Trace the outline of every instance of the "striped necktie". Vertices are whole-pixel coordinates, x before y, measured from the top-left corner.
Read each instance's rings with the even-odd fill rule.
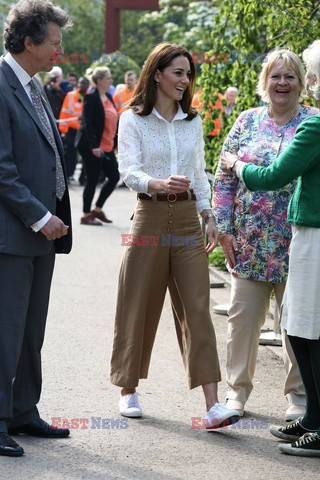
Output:
[[[59,200],[61,200],[63,196],[66,189],[65,181],[60,157],[52,129],[50,124],[42,102],[39,90],[32,79],[29,83],[30,88],[30,92],[32,103],[41,122],[47,134],[47,137],[55,153],[56,159],[56,195]]]

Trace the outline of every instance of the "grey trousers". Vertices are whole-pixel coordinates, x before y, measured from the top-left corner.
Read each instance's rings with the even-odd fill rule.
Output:
[[[42,382],[41,367],[41,350],[44,337],[51,282],[55,258],[54,252],[48,255],[35,257],[27,257],[4,254],[0,254],[0,419],[5,420],[13,426],[18,426],[29,422],[38,416],[37,405],[40,398]]]

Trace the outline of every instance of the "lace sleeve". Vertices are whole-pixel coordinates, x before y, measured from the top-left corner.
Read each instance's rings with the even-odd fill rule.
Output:
[[[143,171],[143,152],[141,146],[141,136],[138,122],[136,120],[136,114],[131,110],[127,110],[121,114],[120,118],[118,140],[119,162],[119,170],[122,177],[127,186],[133,190],[138,192],[147,193],[148,189],[148,184],[152,177]]]
[[[207,176],[205,172],[204,147],[203,131],[202,126],[202,121],[200,117],[201,116],[197,116],[198,125],[197,126],[197,136],[195,150],[195,170],[194,191],[196,195],[197,200],[196,204],[198,212],[200,212],[205,209],[210,209],[210,195],[211,195],[209,182]]]

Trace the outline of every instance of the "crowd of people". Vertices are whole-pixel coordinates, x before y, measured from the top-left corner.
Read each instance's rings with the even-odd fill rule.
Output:
[[[169,289],[178,342],[190,389],[202,386],[206,410],[206,429],[217,429],[237,422],[245,413],[245,405],[252,390],[259,334],[267,313],[272,292],[280,309],[286,372],[284,392],[289,403],[285,418],[287,426],[271,426],[271,434],[292,443],[279,444],[280,451],[293,455],[320,456],[320,310],[318,270],[319,265],[320,207],[319,194],[320,157],[318,143],[320,117],[318,108],[303,105],[305,91],[320,104],[320,41],[315,41],[303,54],[307,74],[297,54],[281,47],[269,53],[263,64],[256,90],[265,104],[241,113],[225,139],[214,183],[213,200],[205,171],[203,122],[213,120],[207,115],[202,116],[201,90],[195,98],[195,68],[190,54],[183,46],[167,43],[158,44],[148,56],[139,79],[134,71],[125,72],[124,83],[112,88],[112,73],[108,67],[96,67],[90,74],[79,79],[70,73],[65,81],[60,67],[52,67],[52,56],[62,49],[62,31],[71,26],[70,15],[47,0],[22,0],[12,6],[6,20],[4,37],[7,53],[0,59],[0,144],[0,220],[3,226],[0,232],[0,455],[21,457],[24,449],[10,436],[22,434],[45,438],[64,438],[70,435],[69,429],[52,427],[41,418],[37,407],[41,392],[41,348],[43,343],[55,254],[71,252],[72,232],[68,184],[74,174],[78,152],[82,156],[84,181],[82,225],[97,226],[111,222],[102,208],[121,178],[138,195],[130,233],[135,238],[166,237],[166,244],[126,247],[120,269],[110,379],[120,390],[119,411],[122,416],[135,418],[143,416],[137,390],[140,379],[147,378],[153,345],[166,293]],[[231,303],[228,322],[226,379],[228,387],[226,402],[218,401],[218,386],[221,376],[215,333],[209,310],[209,278],[207,256],[216,246],[219,240],[222,246],[231,276]],[[210,108],[224,110],[228,116],[236,105],[237,87],[229,87],[224,94],[214,91]],[[40,71],[49,72],[43,86],[36,77]],[[98,198],[92,207],[101,174],[104,178]],[[207,241],[206,245],[198,217],[203,218]],[[224,125],[215,118],[213,128],[220,131]],[[173,243],[173,238],[188,239],[187,243]]]
[[[83,199],[83,215],[80,220],[82,225],[100,226],[104,223],[113,223],[102,210],[103,205],[120,180],[116,155],[117,151],[117,140],[118,122],[121,114],[134,94],[137,81],[137,73],[131,70],[124,73],[124,83],[113,86],[112,73],[108,67],[98,67],[93,70],[88,68],[84,75],[78,79],[77,75],[70,71],[64,79],[64,73],[61,67],[55,65],[45,77],[43,87],[57,123],[64,147],[64,159],[68,184],[74,181],[77,164],[81,163],[82,167],[78,179],[80,185],[84,186]],[[96,188],[100,182],[101,189],[93,210],[91,208]],[[123,182],[120,187],[126,186]]]

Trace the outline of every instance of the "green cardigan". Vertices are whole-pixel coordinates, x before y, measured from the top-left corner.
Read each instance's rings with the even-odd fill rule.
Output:
[[[320,228],[320,113],[303,122],[297,129],[295,137],[288,147],[272,164],[267,167],[261,167],[251,164],[246,164],[242,171],[242,179],[249,190],[255,191],[260,190],[269,191],[278,189],[286,185],[299,176],[296,188],[288,207],[288,221],[294,225]]]

